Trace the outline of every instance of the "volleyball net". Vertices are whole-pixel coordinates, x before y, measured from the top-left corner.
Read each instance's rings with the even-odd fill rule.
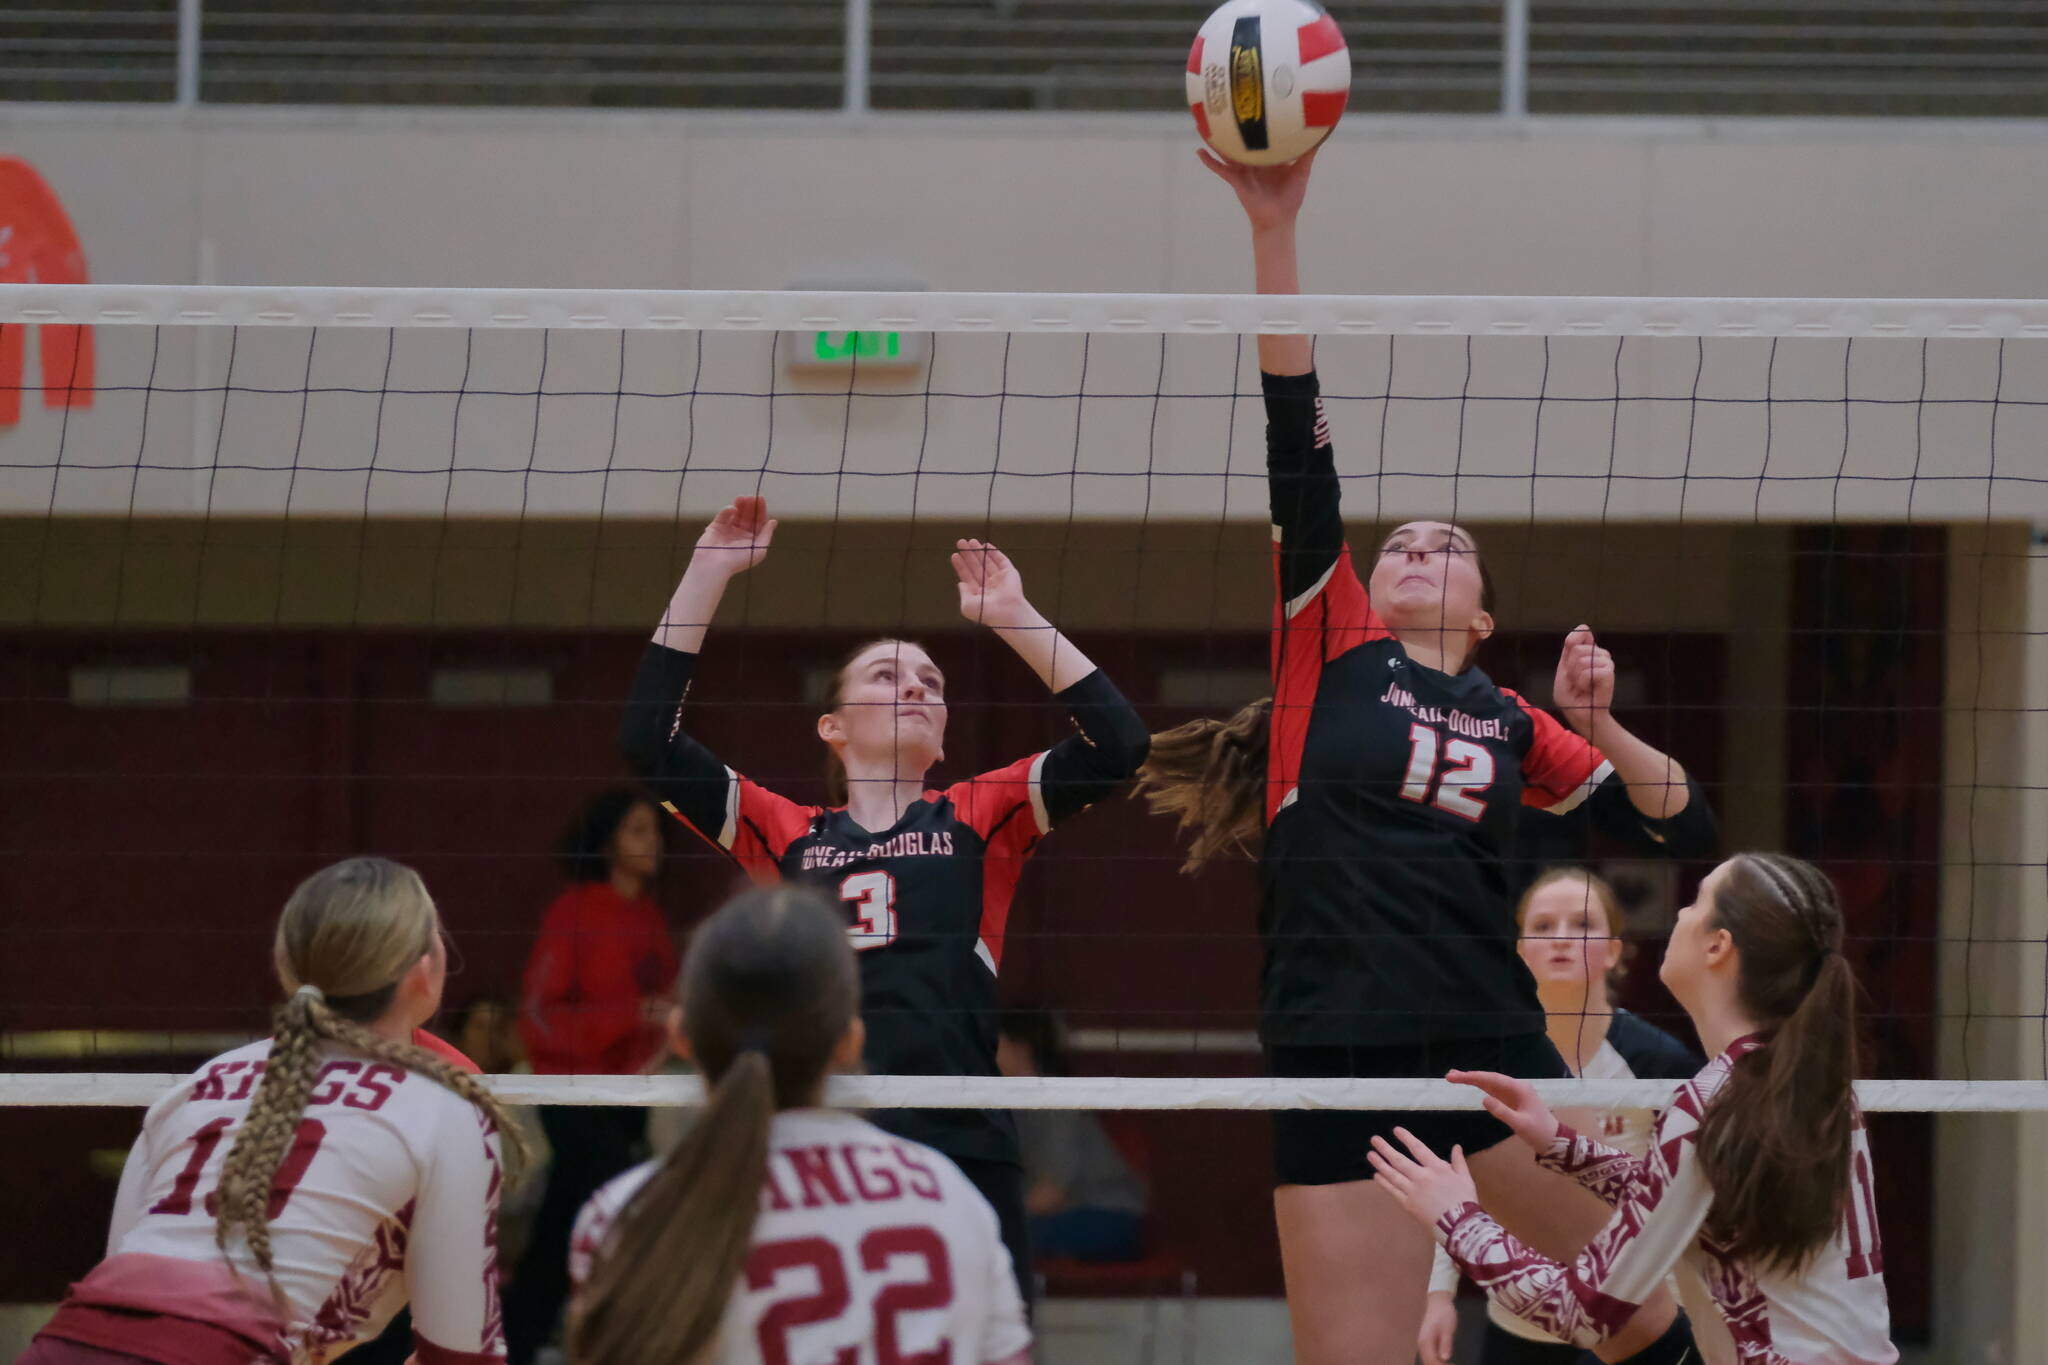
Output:
[[[1264,696],[1271,577],[1256,336],[1313,333],[1353,544],[1412,517],[1472,525],[1502,596],[1478,665],[1543,706],[1564,632],[1585,621],[1618,658],[1617,715],[1690,768],[1718,810],[1726,848],[1780,848],[1820,863],[1840,885],[1869,1010],[1870,1109],[2048,1111],[2048,549],[2048,303],[2021,301],[958,295],[0,285],[0,580],[7,846],[0,854],[0,1107],[141,1106],[193,1060],[265,1032],[274,915],[299,877],[349,852],[383,852],[422,870],[460,955],[448,1003],[516,1011],[525,954],[558,882],[551,841],[584,797],[626,778],[611,741],[634,662],[703,523],[733,496],[762,493],[784,526],[765,565],[736,582],[712,628],[689,704],[693,731],[748,777],[807,801],[824,793],[814,722],[847,645],[884,633],[924,641],[948,673],[947,781],[998,766],[1067,734],[1066,718],[1014,657],[959,617],[945,555],[959,535],[992,538],[1016,560],[1034,602],[1115,679],[1155,730]],[[1265,1079],[1256,1046],[1257,878],[1239,861],[1187,878],[1169,823],[1117,799],[1070,821],[1036,851],[1001,936],[1003,998],[1063,1017],[1073,1075],[1046,1078],[844,1077],[834,1096],[863,1105],[1131,1108],[1452,1107],[1477,1098],[1437,1081]],[[1613,990],[1623,1005],[1684,1030],[1654,970],[1672,919],[1705,869],[1617,849],[1582,820],[1531,821],[1507,881],[1552,862],[1589,862],[1617,886],[1631,957]],[[685,1104],[690,1077],[499,1077],[508,1097],[547,1103]],[[680,932],[731,889],[731,864],[678,830],[657,893]],[[1659,1102],[1668,1082],[1574,1081],[1547,1089],[1558,1103]]]

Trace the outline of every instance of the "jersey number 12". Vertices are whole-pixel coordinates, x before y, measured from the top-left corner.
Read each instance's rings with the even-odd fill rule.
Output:
[[[1414,722],[1410,730],[1411,753],[1400,794],[1403,799],[1422,804],[1433,804],[1439,809],[1476,823],[1484,816],[1486,804],[1480,797],[1495,781],[1494,755],[1482,746],[1465,739],[1453,739],[1442,746],[1446,766],[1438,770],[1440,737],[1436,729]]]

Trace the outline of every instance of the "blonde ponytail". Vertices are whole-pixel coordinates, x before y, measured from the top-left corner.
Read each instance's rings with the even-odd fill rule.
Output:
[[[528,1165],[529,1146],[498,1100],[475,1077],[425,1048],[384,1038],[364,1027],[390,1009],[400,979],[433,947],[440,923],[423,884],[413,870],[380,858],[354,858],[314,873],[295,890],[280,918],[275,953],[279,976],[292,995],[274,1013],[271,1052],[223,1167],[217,1198],[215,1241],[225,1252],[232,1234],[239,1231],[257,1265],[270,1275],[275,1267],[269,1227],[277,1175],[289,1155],[320,1072],[322,1043],[333,1044],[431,1079],[482,1110],[501,1138],[509,1180]]]

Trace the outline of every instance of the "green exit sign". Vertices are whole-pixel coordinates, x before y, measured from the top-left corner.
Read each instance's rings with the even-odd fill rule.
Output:
[[[929,354],[929,333],[886,331],[818,331],[792,334],[788,344],[788,364],[794,369],[854,370],[864,374],[904,373],[923,369]]]

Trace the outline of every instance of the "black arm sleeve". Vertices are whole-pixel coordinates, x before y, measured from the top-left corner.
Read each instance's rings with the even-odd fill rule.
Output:
[[[697,656],[651,643],[643,651],[621,723],[618,741],[622,756],[653,793],[707,837],[715,840],[726,822],[732,775],[720,759],[681,729],[681,712]]]
[[[1344,533],[1340,505],[1340,486],[1321,410],[1318,378],[1313,372],[1297,376],[1261,375],[1267,420],[1267,461],[1272,522],[1279,536],[1280,587],[1283,600],[1291,603],[1314,587],[1329,571],[1344,549]]]
[[[1625,1010],[1617,1009],[1610,1022],[1608,1041],[1637,1078],[1680,1080],[1692,1078],[1704,1065],[1704,1061],[1676,1037]]]
[[[1050,748],[1040,771],[1039,786],[1049,819],[1057,822],[1110,795],[1134,776],[1149,752],[1150,734],[1142,718],[1100,668],[1056,695],[1080,731]]]
[[[1667,819],[1654,819],[1643,814],[1630,799],[1626,785],[1616,773],[1603,781],[1587,801],[1592,822],[1603,832],[1639,850],[1682,859],[1701,859],[1716,855],[1719,841],[1716,818],[1699,785],[1688,775],[1688,801],[1682,810]]]

